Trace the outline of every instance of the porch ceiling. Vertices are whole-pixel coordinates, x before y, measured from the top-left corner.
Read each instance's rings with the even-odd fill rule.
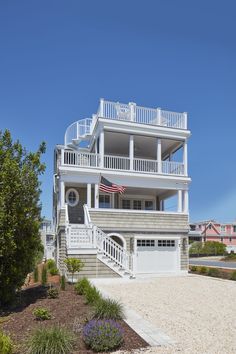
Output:
[[[110,154],[114,155],[127,156],[129,155],[129,135],[127,134],[111,132],[105,131],[105,154]],[[144,137],[146,136],[134,135],[134,157],[139,158],[156,159],[157,143],[157,139],[152,137]],[[164,158],[172,151],[177,149],[181,144],[181,142],[167,139],[162,139],[162,157]]]

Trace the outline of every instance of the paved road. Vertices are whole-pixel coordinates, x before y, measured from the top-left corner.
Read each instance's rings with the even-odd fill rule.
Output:
[[[236,270],[236,262],[227,262],[212,260],[198,260],[194,258],[190,259],[189,261],[190,265],[195,265],[212,266],[226,268],[235,268]]]

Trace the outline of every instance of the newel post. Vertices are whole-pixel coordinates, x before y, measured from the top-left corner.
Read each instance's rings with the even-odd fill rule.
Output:
[[[104,117],[104,98],[101,98],[100,101],[100,116],[103,117]]]

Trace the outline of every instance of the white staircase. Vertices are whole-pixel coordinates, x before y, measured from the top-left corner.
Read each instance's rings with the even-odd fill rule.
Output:
[[[89,140],[91,136],[92,126],[93,119],[89,118],[85,118],[75,122],[70,125],[67,129],[65,135],[65,145],[69,147],[74,147],[78,146],[81,141]]]
[[[95,225],[92,224],[90,218],[87,206],[84,206],[85,220],[85,225],[77,224],[67,224],[67,249],[73,250],[80,249],[97,249],[97,258],[107,266],[122,277],[133,277],[133,255],[128,252],[114,240],[106,234],[99,228]]]

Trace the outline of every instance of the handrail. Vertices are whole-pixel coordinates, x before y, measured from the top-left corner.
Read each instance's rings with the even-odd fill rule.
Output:
[[[87,204],[84,204],[83,209],[84,207],[84,212],[85,224],[88,226],[92,225],[91,224],[91,218],[89,213],[88,206]]]
[[[95,235],[94,239],[95,245],[103,254],[109,258],[126,271],[132,274],[132,255],[122,247],[115,241],[110,237],[105,234],[101,229],[96,226],[94,226],[94,235]]]

